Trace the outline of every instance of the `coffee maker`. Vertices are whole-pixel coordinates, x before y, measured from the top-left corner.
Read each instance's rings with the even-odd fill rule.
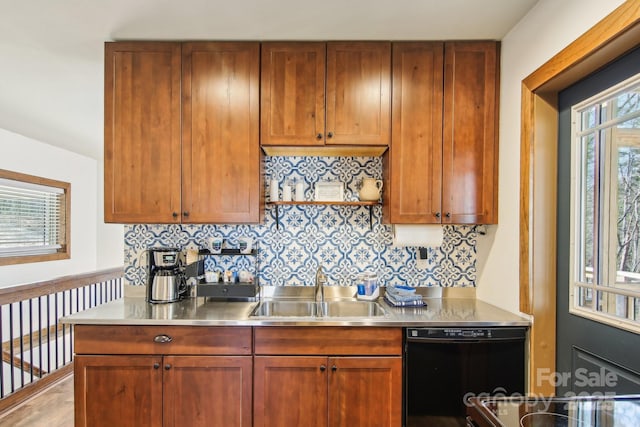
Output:
[[[167,247],[163,248],[148,248],[147,301],[151,303],[165,303],[178,301],[184,296],[187,288],[180,257],[181,253],[180,249]]]

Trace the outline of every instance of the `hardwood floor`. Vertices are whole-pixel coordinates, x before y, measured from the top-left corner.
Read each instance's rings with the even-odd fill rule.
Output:
[[[69,376],[12,410],[0,417],[0,427],[73,427],[74,423],[73,414],[74,407],[73,384],[73,374]]]

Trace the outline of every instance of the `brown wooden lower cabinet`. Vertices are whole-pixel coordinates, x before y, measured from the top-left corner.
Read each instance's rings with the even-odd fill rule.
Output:
[[[163,427],[195,426],[210,427],[250,427],[252,423],[252,358],[248,356],[225,357],[217,356],[196,357],[176,356],[166,356],[164,359],[165,367],[170,366],[169,370],[164,372]]]
[[[189,426],[227,427],[234,426],[250,427],[252,422],[251,387],[252,358],[248,356],[92,356],[79,355],[75,360],[76,427],[127,426],[135,427],[154,426],[172,427]]]
[[[384,427],[400,426],[402,415],[402,357],[386,357],[256,356],[254,360],[254,427],[300,426],[323,427],[373,427],[377,426]]]
[[[162,363],[162,357],[154,356],[76,356],[74,376],[75,400],[75,427],[128,426],[149,427],[162,425],[162,371],[153,367]]]
[[[252,329],[248,327],[217,327],[110,325],[76,325],[74,329],[75,359],[75,427],[146,427],[205,427],[252,427]]]
[[[82,427],[252,427],[359,427],[400,427],[402,422],[402,328],[346,327],[221,327],[76,325],[74,329],[75,351],[75,427]]]
[[[255,356],[254,361],[254,427],[300,426],[317,427],[327,427],[328,386],[327,379],[327,357]]]
[[[400,426],[402,421],[402,357],[335,357],[329,359],[329,426],[334,427],[368,426],[372,427]]]

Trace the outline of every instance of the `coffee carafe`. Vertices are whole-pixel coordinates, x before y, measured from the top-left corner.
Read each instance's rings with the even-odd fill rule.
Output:
[[[148,249],[148,262],[147,301],[151,303],[163,303],[174,302],[180,300],[186,292],[186,284],[183,272],[182,264],[180,258],[181,251],[176,248],[170,248],[152,248]]]

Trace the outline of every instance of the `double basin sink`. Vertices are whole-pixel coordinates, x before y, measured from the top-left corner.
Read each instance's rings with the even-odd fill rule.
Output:
[[[333,286],[324,288],[325,296],[325,301],[315,301],[313,292],[315,287],[297,287],[289,292],[296,294],[295,296],[286,295],[291,287],[281,287],[277,290],[277,294],[262,300],[253,310],[250,317],[271,318],[366,318],[386,316],[386,312],[382,306],[374,301],[363,301],[355,299],[355,289],[351,287],[341,287]]]
[[[347,317],[377,317],[385,315],[385,311],[377,302],[367,301],[334,301],[326,302],[304,301],[261,301],[253,311],[251,317],[336,317],[340,318]]]

